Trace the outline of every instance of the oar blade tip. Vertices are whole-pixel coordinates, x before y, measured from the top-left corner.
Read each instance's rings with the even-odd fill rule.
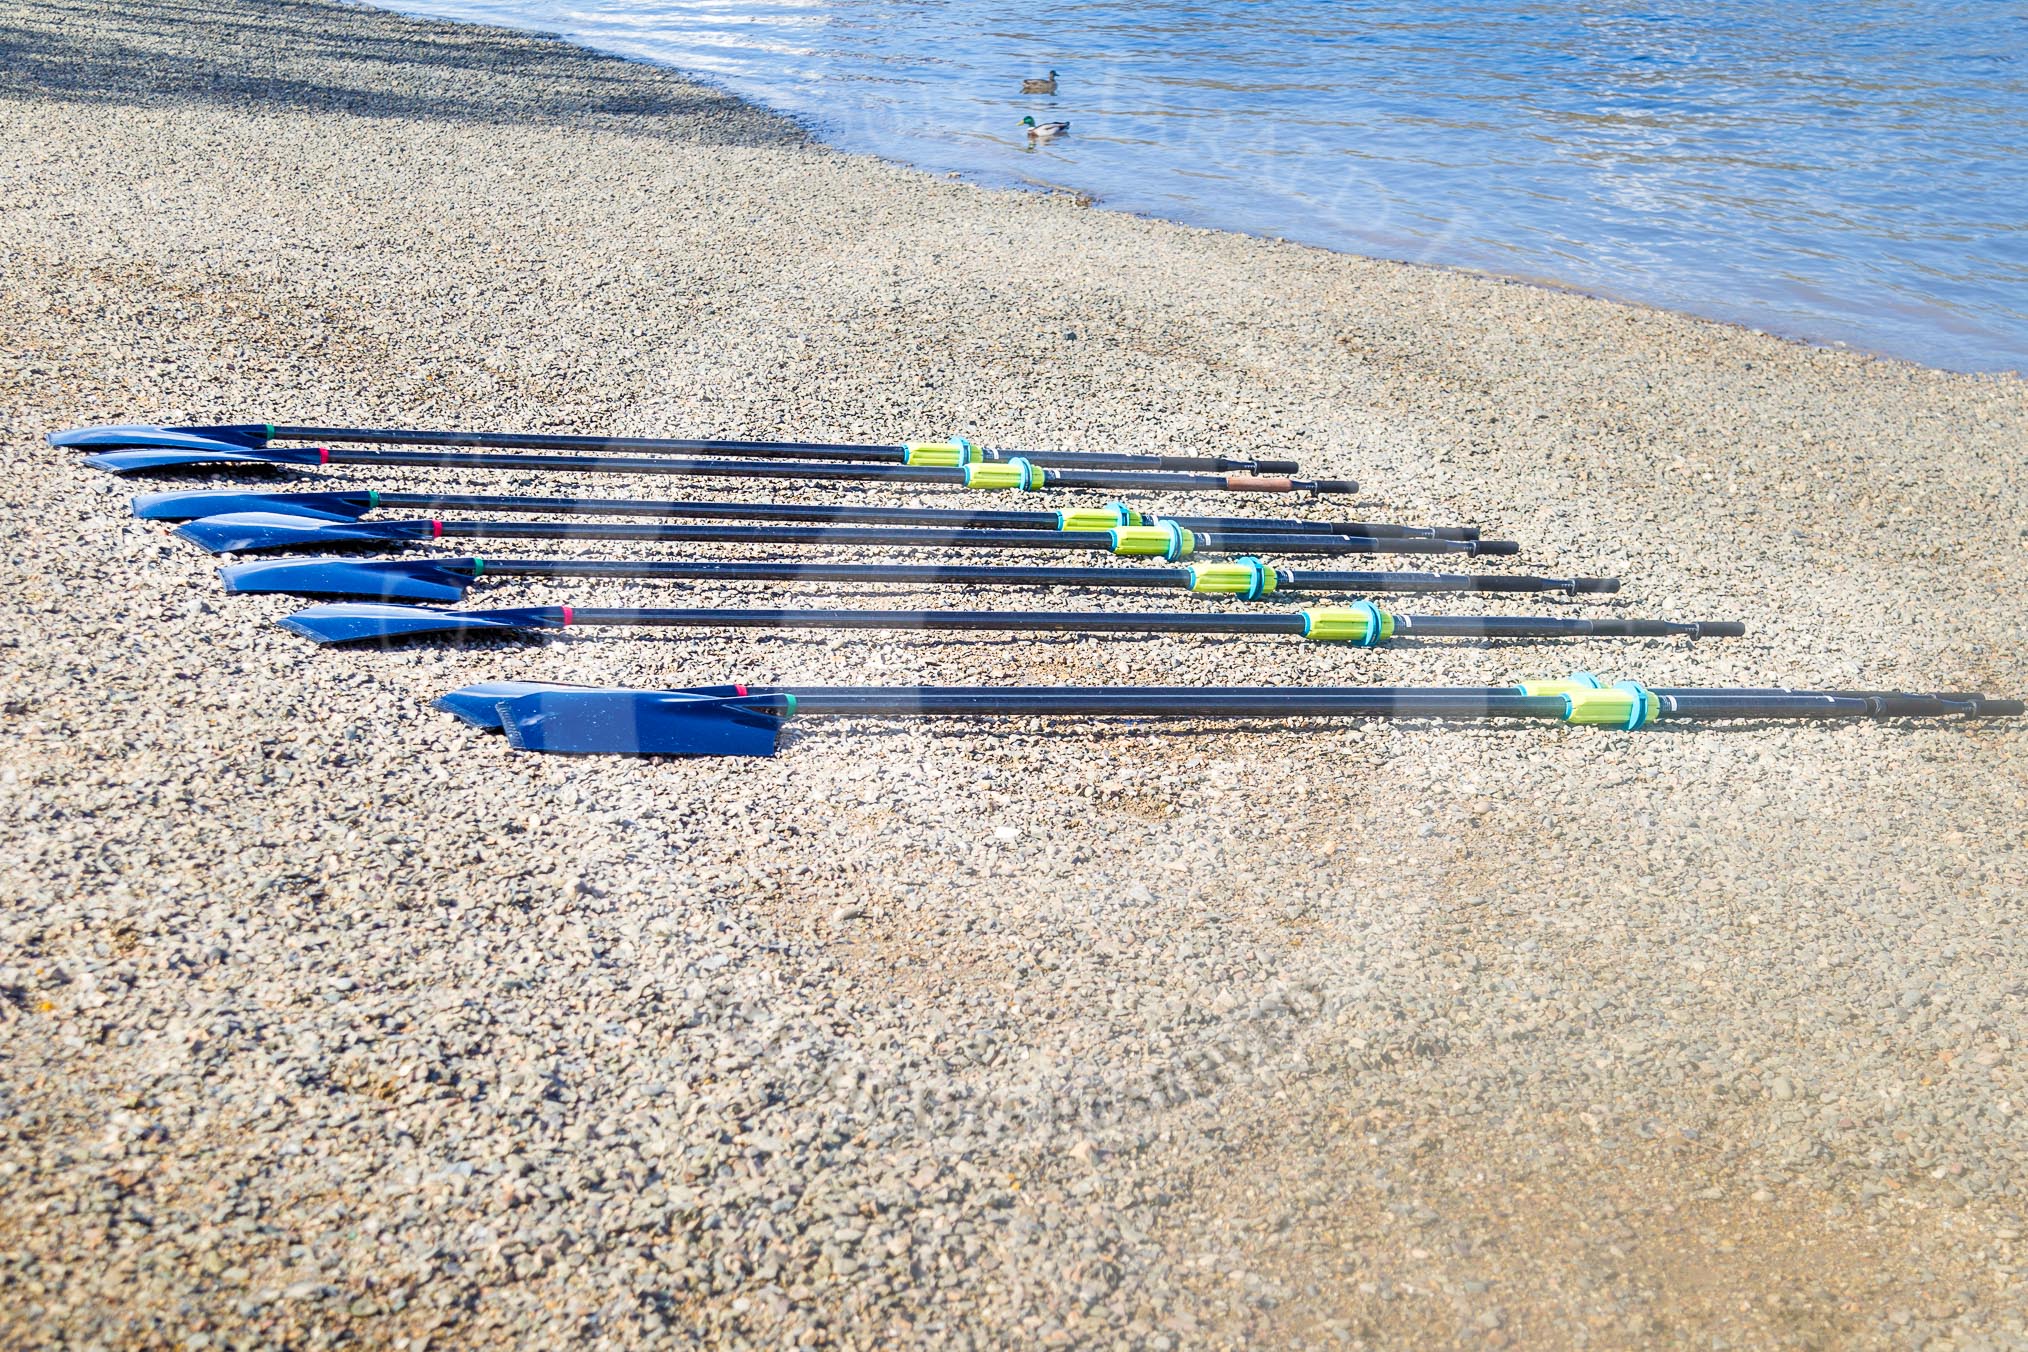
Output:
[[[273,593],[417,602],[454,602],[462,599],[477,580],[475,574],[432,561],[382,560],[357,560],[334,557],[251,561],[222,568],[219,575],[228,593]]]
[[[147,449],[113,450],[87,456],[81,462],[87,466],[117,475],[123,475],[155,471],[229,465],[267,466],[278,463],[262,455],[240,452],[228,448],[216,452],[183,450],[155,450]]]
[[[135,448],[180,449],[198,451],[236,451],[260,445],[265,439],[265,428],[254,426],[224,426],[197,428],[177,428],[158,425],[95,425],[61,430],[47,434],[46,441],[55,448],[105,450]]]
[[[179,490],[138,495],[130,501],[134,516],[144,519],[185,521],[220,515],[256,512],[300,517],[313,520],[348,521],[359,519],[370,509],[370,499],[366,493],[330,492],[281,493],[251,493],[234,490]]]
[[[409,638],[511,633],[526,627],[515,614],[505,613],[443,611],[424,607],[368,602],[341,602],[308,607],[277,622],[284,629],[325,645],[402,641]]]
[[[409,538],[405,534],[374,523],[330,520],[268,512],[227,513],[188,521],[176,527],[173,534],[215,554],[351,544],[397,544]]]
[[[444,694],[433,702],[433,707],[451,714],[471,726],[490,731],[499,731],[503,728],[501,711],[504,704],[525,696],[554,692],[581,692],[598,689],[594,687],[529,681],[496,681],[476,683]]]

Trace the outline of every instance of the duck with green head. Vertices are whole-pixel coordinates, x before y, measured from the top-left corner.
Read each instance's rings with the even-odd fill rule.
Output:
[[[1068,121],[1056,121],[1038,124],[1032,116],[1023,117],[1022,125],[1027,128],[1027,139],[1046,141],[1067,133],[1071,127]]]

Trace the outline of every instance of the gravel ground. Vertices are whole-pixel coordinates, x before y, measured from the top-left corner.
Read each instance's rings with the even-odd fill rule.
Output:
[[[2028,735],[2019,725],[1756,727],[1630,735],[1539,727],[812,724],[773,762],[640,763],[522,758],[427,707],[470,679],[1492,682],[1582,667],[1656,681],[2023,689],[2025,390],[2018,380],[1955,376],[1553,291],[1132,219],[1061,197],[990,192],[830,151],[710,88],[538,39],[318,3],[0,2],[0,496],[7,510],[0,955],[0,1343],[210,1347],[635,1344],[674,1334],[756,1346],[2024,1346],[2023,898]],[[1604,611],[1750,621],[1744,641],[1320,648],[1291,641],[591,632],[567,639],[333,654],[272,628],[289,599],[222,597],[209,559],[122,511],[128,491],[40,441],[78,422],[245,418],[887,439],[964,431],[995,444],[1296,452],[1314,472],[1361,478],[1364,515],[1479,523],[1528,546],[1517,567],[1626,576]],[[487,586],[474,603],[860,601],[842,590],[620,584]],[[559,481],[415,472],[377,485],[549,490]],[[1098,593],[991,595],[987,604],[1205,605]],[[1432,598],[1408,608],[1534,611],[1556,602]],[[585,480],[597,492],[669,495],[672,481]]]

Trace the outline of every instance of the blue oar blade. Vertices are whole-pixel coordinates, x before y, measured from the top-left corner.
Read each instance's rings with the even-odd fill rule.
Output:
[[[83,464],[117,474],[221,465],[278,466],[297,465],[316,465],[324,462],[316,450],[279,448],[259,449],[241,447],[214,442],[215,450],[202,447],[182,448],[113,450],[85,457]]]
[[[215,426],[187,428],[174,428],[155,425],[102,425],[68,429],[48,434],[46,441],[53,447],[102,449],[151,447],[193,450],[242,449],[262,446],[266,440],[266,426],[257,425]]]
[[[331,596],[419,602],[460,601],[477,580],[475,575],[433,560],[358,560],[332,557],[304,559],[262,560],[226,566],[219,571],[227,593],[279,593],[306,596]]]
[[[371,497],[366,491],[344,492],[262,493],[233,490],[186,490],[143,494],[132,499],[132,511],[138,518],[182,521],[232,513],[263,512],[325,520],[356,520],[372,509]]]
[[[174,528],[174,534],[214,554],[296,548],[312,545],[375,544],[380,545],[404,543],[414,538],[395,523],[333,521],[264,512],[230,513],[189,521]]]
[[[558,627],[559,620],[552,611],[539,609],[479,611],[454,611],[382,603],[344,602],[312,606],[277,621],[281,627],[322,644],[393,641],[424,636],[514,633],[530,629]]]
[[[505,703],[528,695],[549,693],[570,694],[599,693],[637,695],[644,692],[637,690],[539,682],[505,681],[476,683],[445,694],[434,701],[434,707],[452,714],[471,726],[492,731],[502,731],[502,708]],[[742,687],[724,685],[669,692],[654,692],[659,696],[725,699],[746,694]]]
[[[764,757],[774,755],[782,718],[742,703],[740,697],[709,697],[696,692],[652,692],[633,690],[550,690],[499,701],[503,732],[516,749],[559,754],[595,754]]]

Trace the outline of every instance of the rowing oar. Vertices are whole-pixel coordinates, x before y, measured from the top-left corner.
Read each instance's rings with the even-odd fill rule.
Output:
[[[408,601],[456,601],[484,577],[615,578],[664,580],[826,582],[873,584],[1172,589],[1251,600],[1290,592],[1440,593],[1513,592],[1611,593],[1620,590],[1617,577],[1550,578],[1521,575],[1275,569],[1251,556],[1174,568],[1115,566],[1025,566],[795,562],[489,558],[352,559],[343,557],[261,560],[225,566],[219,571],[227,592],[371,598]]]
[[[377,603],[336,603],[311,606],[277,622],[284,628],[323,644],[387,642],[425,637],[459,637],[598,626],[702,628],[831,629],[1268,636],[1290,636],[1370,647],[1399,638],[1461,638],[1523,640],[1568,638],[1735,637],[1745,633],[1741,623],[1542,617],[1400,615],[1361,601],[1351,606],[1271,613],[1091,612],[951,610],[771,609],[541,607],[462,611]]]
[[[1155,515],[1116,503],[1100,508],[1046,511],[880,506],[856,504],[796,504],[539,497],[516,495],[440,494],[346,490],[299,492],[248,492],[228,489],[160,492],[133,497],[132,510],[139,518],[182,521],[232,513],[266,512],[329,520],[358,520],[379,509],[463,510],[820,523],[830,522],[987,528],[1093,531],[1173,521],[1190,530],[1349,535],[1376,538],[1479,539],[1478,527],[1431,527],[1372,522],[1333,522],[1251,517]]]
[[[608,454],[684,454],[945,466],[1024,459],[1034,464],[1084,468],[1226,471],[1292,475],[1300,468],[1295,461],[1221,456],[1175,456],[1117,452],[1012,451],[988,449],[960,435],[932,443],[888,444],[561,435],[480,431],[243,424],[169,427],[150,425],[93,426],[48,434],[50,445],[69,448],[261,449],[276,441],[543,450]]]
[[[1179,561],[1198,555],[1276,553],[1338,555],[1387,553],[1509,555],[1519,551],[1514,542],[1491,540],[1380,539],[1336,535],[1196,532],[1171,523],[1089,531],[731,525],[651,522],[567,521],[330,520],[264,513],[232,513],[184,522],[173,533],[215,554],[343,545],[402,545],[448,538],[580,539],[880,547],[1088,550]]]
[[[1302,479],[1274,476],[1046,467],[1025,459],[946,466],[788,462],[608,455],[542,455],[445,450],[360,450],[326,447],[244,447],[213,443],[179,447],[113,450],[85,457],[84,464],[117,474],[223,466],[282,467],[338,464],[380,467],[447,467],[541,473],[602,472],[744,479],[748,478],[929,484],[987,490],[1041,490],[1047,488],[1085,488],[1109,490],[1350,493],[1358,490],[1356,481]]]
[[[954,687],[753,687],[738,685],[659,691],[498,682],[468,686],[439,698],[436,706],[481,729],[503,731],[516,749],[573,754],[772,756],[784,722],[791,717],[1039,716],[1222,719],[1289,719],[1301,717],[1558,719],[1569,724],[1630,730],[1688,720],[1843,719],[2022,715],[2020,701],[1891,692],[1651,689],[1629,680],[1607,687],[1583,672],[1574,677],[1505,687],[1314,688]]]

